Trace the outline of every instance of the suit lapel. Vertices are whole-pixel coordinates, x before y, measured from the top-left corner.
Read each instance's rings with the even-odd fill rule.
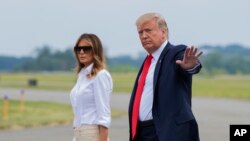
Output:
[[[171,45],[168,41],[168,43],[163,50],[157,62],[155,69],[153,81],[153,92],[155,92],[155,88],[157,80],[158,80],[159,72],[160,69],[163,62],[162,62],[165,55],[168,51],[171,46]],[[137,75],[137,76],[134,87],[132,93],[130,102],[129,111],[132,112],[132,109],[135,95],[137,86],[138,84],[138,80],[140,76],[142,69],[143,66],[145,62],[146,58],[145,57],[143,64],[142,64],[140,69]]]
[[[157,62],[155,69],[153,80],[153,92],[155,92],[155,88],[157,80],[158,80],[160,68],[161,68],[163,61],[164,58],[166,53],[168,52],[171,46],[172,45],[168,42],[164,49],[163,50]]]

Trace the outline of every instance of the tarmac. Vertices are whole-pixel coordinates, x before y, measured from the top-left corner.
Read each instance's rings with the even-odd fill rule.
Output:
[[[231,124],[250,124],[250,102],[248,101],[237,100],[229,99],[220,99],[200,97],[194,97],[192,100],[192,105],[195,116],[199,126],[200,137],[201,141],[229,141],[229,128]],[[0,141],[72,141],[73,136],[73,132],[72,125],[59,125],[61,126],[56,126],[33,128],[18,130],[0,130]],[[58,91],[36,90],[24,90],[24,95],[26,100],[33,101],[44,101],[55,102],[59,103],[70,104],[69,97],[69,91]],[[117,118],[113,118],[109,132],[110,141],[128,141],[128,118],[126,113],[124,116]],[[130,94],[121,93],[112,95],[111,104],[112,108],[127,112],[128,105]],[[9,89],[5,88],[0,90],[0,98],[2,98],[6,95],[11,99],[19,99],[20,95],[20,89]]]

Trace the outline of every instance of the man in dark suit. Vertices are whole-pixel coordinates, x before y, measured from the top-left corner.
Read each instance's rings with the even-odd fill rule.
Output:
[[[196,47],[191,46],[190,48],[184,45],[173,46],[168,40],[168,28],[165,20],[159,13],[148,13],[138,17],[136,24],[140,39],[142,45],[148,54],[138,74],[131,97],[129,107],[129,111],[130,141],[199,141],[198,126],[191,109],[192,75],[199,72],[201,68],[201,64],[198,59],[202,52],[198,52]]]

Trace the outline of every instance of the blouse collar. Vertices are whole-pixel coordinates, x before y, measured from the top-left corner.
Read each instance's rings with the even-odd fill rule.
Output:
[[[92,63],[86,67],[82,68],[80,72],[82,75],[82,73],[86,74],[90,73],[93,67],[93,63]]]

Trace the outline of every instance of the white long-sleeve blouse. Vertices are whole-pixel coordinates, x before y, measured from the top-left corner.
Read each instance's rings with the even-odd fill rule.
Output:
[[[104,126],[108,128],[110,127],[111,119],[111,113],[110,100],[112,92],[113,86],[113,84],[111,76],[108,71],[104,69],[98,72],[96,76],[92,78],[88,78],[86,75],[92,70],[93,66],[93,63],[86,68],[83,69],[79,72],[77,81],[70,94],[70,100],[71,102],[74,115],[74,119],[73,124],[74,127],[78,127],[82,125],[100,125]]]

